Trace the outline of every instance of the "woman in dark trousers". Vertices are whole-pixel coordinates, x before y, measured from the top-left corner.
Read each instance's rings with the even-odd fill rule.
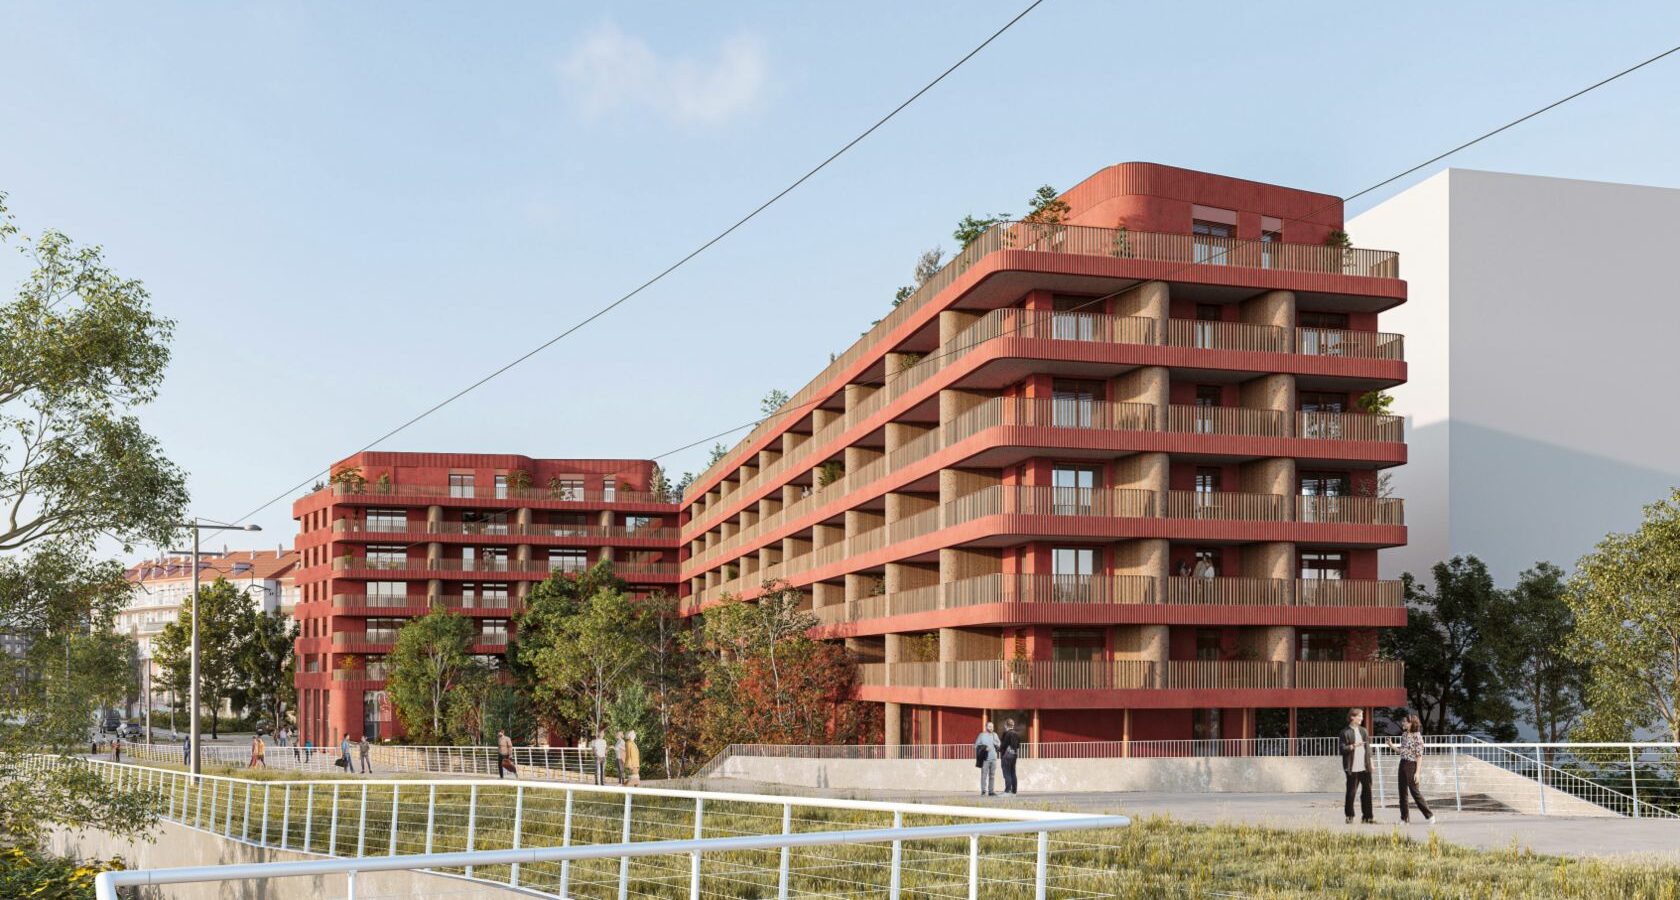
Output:
[[[1428,824],[1433,825],[1435,820],[1420,791],[1417,773],[1424,747],[1420,717],[1413,713],[1407,716],[1398,748],[1400,758],[1397,777],[1401,823],[1409,823],[1408,793]]]

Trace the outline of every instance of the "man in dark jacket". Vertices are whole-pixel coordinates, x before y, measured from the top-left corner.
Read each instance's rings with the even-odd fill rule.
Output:
[[[1369,733],[1363,723],[1363,711],[1357,708],[1349,709],[1349,725],[1340,734],[1342,761],[1346,781],[1344,811],[1347,825],[1354,822],[1354,801],[1356,790],[1360,791],[1361,807],[1361,821],[1365,824],[1374,824],[1371,794],[1372,788],[1372,770]]]
[[[1017,794],[1017,781],[1016,766],[1020,748],[1020,739],[1015,730],[1015,720],[1006,718],[1003,734],[1000,739],[1001,748],[1000,755],[1001,766],[1004,783],[1004,793],[1011,795]]]

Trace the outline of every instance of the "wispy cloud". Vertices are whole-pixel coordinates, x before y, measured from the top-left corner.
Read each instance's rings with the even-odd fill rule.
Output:
[[[762,41],[746,34],[723,41],[707,59],[679,55],[663,59],[643,40],[607,23],[588,34],[560,64],[560,73],[585,115],[598,117],[625,112],[651,113],[676,123],[719,124],[754,109],[767,87],[768,65]]]

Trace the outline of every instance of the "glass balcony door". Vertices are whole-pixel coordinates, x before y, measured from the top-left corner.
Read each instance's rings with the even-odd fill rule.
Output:
[[[1092,513],[1097,474],[1095,469],[1090,467],[1056,467],[1052,473],[1052,511],[1054,515],[1088,515]]]

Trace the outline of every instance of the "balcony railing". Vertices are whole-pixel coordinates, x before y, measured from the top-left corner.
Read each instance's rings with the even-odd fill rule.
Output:
[[[813,402],[821,392],[830,389],[837,376],[876,351],[882,342],[975,264],[991,254],[1005,250],[1027,250],[1114,258],[1200,264],[1398,279],[1398,256],[1394,252],[1273,242],[1265,243],[1178,234],[1165,234],[1100,228],[1015,222],[997,225],[967,246],[793,396],[783,408],[797,408]],[[716,474],[741,465],[747,459],[733,450],[698,476],[696,484],[708,484]],[[735,446],[748,446],[787,423],[766,420]],[[690,494],[681,499],[686,503],[695,499]]]
[[[1282,411],[1228,406],[1173,405],[1168,407],[1168,431],[1198,434],[1279,437],[1287,436],[1285,415]]]
[[[493,485],[455,486],[398,483],[386,484],[371,481],[364,484],[334,483],[323,488],[342,498],[385,500],[401,497],[464,500],[520,500],[601,504],[615,503],[676,504],[674,498],[664,498],[648,492],[618,489],[556,487],[500,488]]]
[[[507,597],[464,597],[460,595],[390,597],[340,594],[333,596],[332,603],[335,608],[400,608],[404,609],[427,608],[433,605],[441,605],[449,609],[469,609],[508,610],[513,601]]]
[[[736,549],[767,535],[776,533],[833,497],[861,488],[990,428],[1002,426],[1026,426],[1135,431],[1156,429],[1155,407],[1148,404],[1038,399],[1034,400],[997,397],[989,400],[810,494],[792,502],[693,554],[692,564],[702,564],[735,555]],[[1398,441],[1402,439],[1401,417],[1345,413],[1299,413],[1297,436],[1305,438]],[[1284,414],[1259,410],[1219,407],[1204,415],[1202,407],[1176,406],[1168,409],[1171,430],[1186,432],[1236,433],[1245,427],[1257,431],[1271,431],[1270,417]]]
[[[1008,338],[1148,344],[1157,344],[1154,319],[1096,314],[1036,311],[1009,308],[992,311],[908,369],[900,370],[878,391],[854,405],[842,417],[814,431],[801,446],[748,473],[740,482],[725,482],[724,496],[732,496],[739,491],[753,491],[763,484],[776,484],[823,461],[819,456],[832,453],[831,445],[843,434],[871,421],[891,403],[912,393],[941,370],[955,364],[993,339]],[[1232,326],[1207,332],[1215,336],[1224,334],[1232,349],[1262,349],[1286,353],[1290,338],[1286,329],[1237,323],[1201,323],[1191,320],[1170,320],[1168,324],[1184,333],[1184,346],[1195,346],[1200,334],[1190,325]],[[704,504],[694,511],[692,527],[710,529],[723,514]],[[1398,348],[1398,337],[1391,335],[1378,344],[1385,348]],[[1337,346],[1348,348],[1342,355],[1352,355],[1362,342],[1350,341]],[[1053,410],[1035,420],[1034,424],[1047,424],[1055,414]]]
[[[395,560],[355,556],[334,557],[333,564],[335,571],[366,569],[380,571],[396,571],[401,570],[443,572],[502,573],[525,573],[548,574],[559,572],[580,574],[588,569],[570,561],[562,562],[542,560],[480,559],[469,561],[458,559],[431,559],[411,558]],[[647,576],[671,576],[677,574],[677,563],[651,563],[631,561],[613,561],[614,573],[620,577]]]
[[[520,524],[512,521],[471,523],[457,522],[426,522],[422,520],[411,520],[405,523],[391,522],[359,522],[339,518],[334,523],[333,532],[355,534],[425,534],[448,535],[566,537],[611,539],[626,538],[674,541],[678,538],[677,529],[666,527],[640,527],[558,524]]]
[[[1171,690],[1314,689],[1403,689],[1403,664],[1387,661],[1284,662],[1239,660],[1098,660],[1078,661],[989,659],[935,662],[867,663],[859,665],[860,683],[866,687],[905,687],[983,690],[1074,690],[1079,691],[1152,689]]]
[[[1396,608],[1404,605],[1400,581],[1393,581],[1171,576],[1165,580],[1165,590],[1158,590],[1153,577],[1133,574],[1082,575],[1039,575],[991,574],[881,594],[811,609],[822,626],[994,604],[1006,604],[1030,607],[1186,605]],[[1025,619],[1036,615],[1029,608],[1017,613]]]
[[[1403,506],[1400,499],[1368,497],[1319,497],[1231,492],[1168,491],[1163,498],[1148,490],[994,486],[968,493],[954,501],[860,533],[834,543],[731,578],[702,591],[703,602],[712,602],[726,593],[740,593],[757,589],[763,581],[791,578],[815,568],[832,565],[984,517],[1000,515],[1102,518],[1153,518],[1159,509],[1166,518],[1264,522],[1300,522],[1357,525],[1404,525]]]

